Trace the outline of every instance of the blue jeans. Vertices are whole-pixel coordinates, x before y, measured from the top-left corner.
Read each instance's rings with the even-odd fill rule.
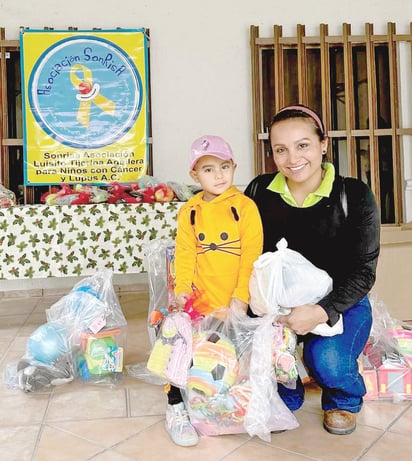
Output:
[[[325,337],[309,334],[300,338],[303,342],[303,358],[310,375],[318,383],[322,390],[321,404],[323,410],[340,409],[355,412],[360,412],[366,391],[363,379],[359,373],[357,360],[363,349],[368,339],[372,323],[371,305],[367,296],[343,313],[344,330],[342,334],[329,337]],[[281,398],[291,411],[295,411],[303,405],[304,395],[304,388],[299,378],[296,389],[287,389],[279,383],[278,390]]]

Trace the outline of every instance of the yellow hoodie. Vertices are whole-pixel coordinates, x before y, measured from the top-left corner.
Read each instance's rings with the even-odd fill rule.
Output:
[[[236,297],[247,303],[249,302],[249,281],[254,262],[262,253],[263,239],[262,225],[259,212],[254,202],[232,185],[228,190],[211,201],[207,202],[203,200],[203,192],[199,192],[179,209],[175,254],[176,283],[175,288],[176,295],[182,292],[191,293],[193,289],[199,290],[207,300],[211,310],[228,307],[231,298]]]

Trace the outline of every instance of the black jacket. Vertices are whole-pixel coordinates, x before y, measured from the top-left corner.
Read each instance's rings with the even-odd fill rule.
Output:
[[[377,261],[380,249],[380,222],[378,209],[373,195],[369,187],[359,179],[336,176],[330,196],[322,199],[313,206],[305,208],[294,207],[287,204],[278,193],[268,190],[267,187],[273,179],[276,173],[259,175],[247,187],[244,193],[255,201],[261,214],[264,233],[264,243],[263,252],[276,251],[276,243],[283,237],[287,240],[289,248],[299,252],[316,266],[327,271],[333,280],[333,291],[317,303],[326,310],[331,325],[335,324],[342,312],[351,307],[369,292],[375,281]]]

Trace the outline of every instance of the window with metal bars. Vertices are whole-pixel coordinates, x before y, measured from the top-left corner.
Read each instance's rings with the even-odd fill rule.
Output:
[[[305,36],[305,25],[297,25],[296,37],[283,37],[281,25],[274,25],[272,38],[260,38],[258,26],[251,26],[250,31],[251,44],[255,174],[275,171],[275,166],[270,152],[268,131],[272,117],[280,108],[290,104],[302,103],[311,107],[319,113],[325,123],[330,142],[329,161],[333,162],[340,175],[360,178],[371,186],[380,207],[382,224],[400,224],[406,221],[404,176],[402,168],[405,162],[410,163],[412,131],[411,118],[411,102],[401,99],[411,81],[411,55],[412,25],[408,34],[395,34],[395,24],[387,23],[387,34],[374,34],[373,25],[366,23],[364,35],[352,35],[350,24],[343,24],[341,36],[329,35],[327,25],[321,23],[318,36]]]

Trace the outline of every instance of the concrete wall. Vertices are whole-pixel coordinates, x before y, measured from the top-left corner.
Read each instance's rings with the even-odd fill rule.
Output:
[[[164,0],[124,0],[117,2],[110,0],[71,0],[67,2],[52,0],[38,0],[34,3],[27,0],[0,0],[0,26],[6,27],[6,39],[18,39],[20,26],[41,29],[46,26],[62,29],[76,25],[79,29],[102,28],[149,28],[151,37],[151,74],[154,164],[154,174],[161,180],[190,181],[188,173],[188,154],[192,140],[204,134],[219,134],[227,139],[234,149],[238,163],[236,181],[238,185],[246,185],[254,175],[253,166],[251,80],[249,32],[250,25],[259,25],[261,37],[273,37],[273,24],[282,24],[284,36],[296,36],[296,24],[305,24],[307,35],[319,35],[319,23],[329,24],[329,34],[342,35],[342,23],[351,23],[353,34],[364,34],[366,22],[374,24],[375,33],[386,33],[388,22],[396,22],[398,33],[409,32],[409,23],[412,19],[412,3],[404,0],[348,0],[344,1],[318,0],[314,1],[298,0],[287,2],[279,0],[256,0],[247,2],[236,0],[175,0],[168,2]]]
[[[412,227],[408,228],[403,229],[395,228],[385,228],[382,230],[381,245],[381,252],[378,264],[377,275],[377,280],[372,291],[380,301],[384,303],[393,317],[400,320],[412,320]]]

